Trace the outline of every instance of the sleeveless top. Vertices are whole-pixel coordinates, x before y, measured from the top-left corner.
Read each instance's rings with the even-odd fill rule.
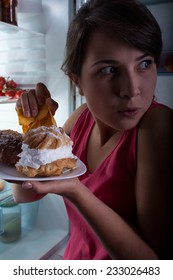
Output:
[[[90,189],[92,193],[116,212],[125,220],[132,225],[137,226],[137,212],[136,207],[135,192],[134,188],[135,184],[136,167],[137,163],[136,160],[136,146],[138,127],[125,131],[112,151],[93,173],[87,172],[78,178],[84,185]],[[75,260],[103,260],[110,259],[110,257],[104,248],[101,243],[85,220],[75,207],[69,201],[65,199],[65,203],[70,222],[70,238],[67,245],[64,256],[64,259]],[[95,122],[88,108],[86,108],[80,115],[71,132],[71,137],[74,143],[73,146],[73,153],[84,162],[87,168],[87,161],[86,156],[87,144],[90,134]],[[155,102],[153,102],[149,109],[162,105]]]

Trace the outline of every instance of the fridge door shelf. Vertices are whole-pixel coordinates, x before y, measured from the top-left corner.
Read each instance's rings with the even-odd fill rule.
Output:
[[[60,249],[64,249],[66,245],[68,239],[68,235],[67,231],[60,229],[47,230],[43,230],[42,228],[37,227],[29,232],[27,228],[23,229],[21,237],[19,240],[12,243],[6,243],[0,242],[0,260],[32,260],[47,259]],[[58,254],[61,255],[61,252]],[[62,256],[58,257],[61,258]]]
[[[148,5],[163,4],[172,2],[172,0],[141,0],[141,2],[147,5]]]
[[[16,241],[7,243],[0,241],[0,260],[31,260],[48,259],[56,256],[58,259],[62,258],[69,236],[69,223],[68,218],[66,212],[64,203],[61,197],[50,194],[38,201],[30,203],[21,203],[22,212],[21,210],[22,215],[21,219],[22,223],[22,229],[20,238]],[[11,190],[8,191],[11,193]]]

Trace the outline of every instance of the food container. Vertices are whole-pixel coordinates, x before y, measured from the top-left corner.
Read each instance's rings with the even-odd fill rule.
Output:
[[[39,200],[34,202],[24,203],[19,204],[21,205],[22,213],[21,224],[22,222],[22,229],[23,235],[25,235],[36,227],[38,220]]]
[[[10,193],[10,195],[4,198],[0,201],[0,241],[5,242],[11,242],[15,241],[19,239],[21,235],[21,206],[15,202],[12,195]]]

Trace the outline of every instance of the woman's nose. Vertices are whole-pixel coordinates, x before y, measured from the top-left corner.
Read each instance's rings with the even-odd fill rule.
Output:
[[[139,95],[140,93],[140,88],[139,77],[138,79],[137,74],[130,74],[125,76],[121,82],[120,94],[120,98],[121,97],[131,98]]]

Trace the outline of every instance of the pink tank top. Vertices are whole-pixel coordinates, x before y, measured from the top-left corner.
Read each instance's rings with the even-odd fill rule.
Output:
[[[128,222],[133,225],[137,225],[137,218],[135,194],[134,186],[136,170],[136,149],[137,127],[124,132],[114,150],[109,155],[93,173],[87,172],[83,175],[79,177],[83,184],[87,186],[96,196],[120,215]],[[91,260],[97,260],[110,259],[110,257],[88,224],[75,208],[69,201],[65,200],[65,202],[70,221],[70,238],[64,255],[64,259]],[[87,142],[94,123],[94,119],[87,107],[82,113],[73,128],[71,133],[71,137],[74,143],[73,149],[73,153],[79,157],[85,164],[87,166],[86,154],[87,146]],[[150,109],[159,105],[155,102],[151,105]]]

